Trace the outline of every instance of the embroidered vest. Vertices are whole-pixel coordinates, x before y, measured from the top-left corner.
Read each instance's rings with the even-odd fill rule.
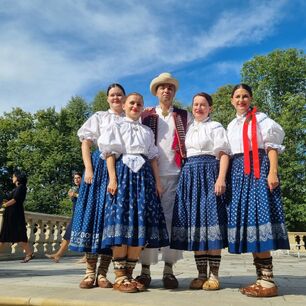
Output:
[[[185,137],[187,129],[187,111],[173,106],[173,116],[175,125],[175,129],[174,140],[171,148],[175,151],[175,161],[178,167],[180,168],[182,164],[182,159],[186,158]],[[142,123],[147,126],[151,128],[155,136],[155,143],[157,146],[158,122],[158,114],[156,114],[155,108],[149,108],[144,110],[142,114]]]

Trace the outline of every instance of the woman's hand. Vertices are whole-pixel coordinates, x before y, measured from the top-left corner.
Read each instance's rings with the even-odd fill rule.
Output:
[[[117,179],[115,178],[113,178],[109,180],[109,184],[108,185],[107,190],[111,195],[115,195],[117,191],[118,187],[117,183]]]
[[[226,189],[226,185],[225,180],[218,177],[218,178],[215,184],[215,192],[217,196],[218,196],[222,195],[225,191]]]
[[[271,192],[277,187],[279,186],[279,181],[278,177],[276,173],[273,173],[269,172],[267,179],[268,186]]]
[[[74,196],[74,191],[70,189],[68,192],[68,195],[71,200]]]
[[[93,170],[91,169],[85,169],[84,180],[86,184],[92,184],[93,176]]]

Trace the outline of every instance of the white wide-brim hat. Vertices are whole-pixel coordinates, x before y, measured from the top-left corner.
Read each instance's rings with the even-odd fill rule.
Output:
[[[157,87],[162,84],[170,84],[174,85],[175,89],[175,93],[178,90],[179,86],[178,80],[174,78],[173,78],[171,74],[167,72],[163,72],[165,73],[162,73],[151,81],[150,86],[150,90],[153,95],[156,96]]]

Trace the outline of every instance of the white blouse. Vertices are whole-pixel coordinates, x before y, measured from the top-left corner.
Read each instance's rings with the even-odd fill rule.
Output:
[[[256,113],[257,127],[257,138],[258,148],[267,150],[269,148],[277,149],[279,153],[283,152],[284,148],[285,148],[282,144],[285,134],[281,126],[273,120],[269,118],[266,114],[259,112]],[[246,118],[246,114],[239,116],[238,114],[235,119],[231,121],[227,128],[228,138],[231,148],[231,153],[236,154],[243,153],[243,124]],[[248,132],[249,146],[250,150],[252,149],[251,138],[251,121],[248,126]]]
[[[120,115],[115,114],[112,110],[108,109],[110,110],[104,111],[99,111],[93,114],[82,126],[78,131],[77,134],[81,142],[84,140],[90,140],[95,144],[97,145],[97,141],[99,137],[103,134],[103,130],[108,127],[111,123],[115,122],[119,122],[123,119],[124,115],[124,112]]]
[[[179,175],[180,171],[175,162],[175,152],[172,148],[174,138],[175,128],[175,124],[173,114],[173,107],[170,108],[167,116],[163,116],[161,107],[156,105],[156,112],[159,117],[158,120],[157,143],[160,157],[158,161],[159,168],[160,172],[160,176],[164,176]],[[187,111],[187,128],[191,124],[192,120],[191,114]]]
[[[138,121],[134,121],[128,118],[124,118],[121,122],[117,123],[115,122],[109,126],[99,138],[98,141],[99,150],[102,152],[102,157],[105,158],[111,154],[115,154],[117,158],[122,154],[135,155],[139,155],[141,154],[147,156],[150,160],[158,157],[158,149],[154,143],[154,135],[152,131],[149,127],[143,125]]]
[[[226,131],[220,123],[213,121],[208,117],[206,120],[200,122],[194,121],[189,128],[186,137],[185,142],[187,153],[187,157],[199,155],[213,155],[219,158],[220,151],[230,155],[230,146],[227,138]]]

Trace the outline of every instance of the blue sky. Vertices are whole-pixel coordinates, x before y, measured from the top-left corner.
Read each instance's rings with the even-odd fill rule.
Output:
[[[54,107],[58,110],[65,106],[71,97],[78,95],[91,102],[99,90],[105,90],[110,83],[119,82],[125,87],[127,92],[138,91],[144,95],[146,105],[156,105],[156,98],[149,93],[149,82],[161,72],[171,72],[180,81],[180,88],[175,97],[180,101],[189,104],[193,95],[201,90],[213,94],[218,87],[228,84],[237,84],[240,80],[240,70],[243,63],[257,55],[264,55],[275,49],[296,48],[306,50],[306,1],[302,0],[239,1],[233,0],[64,0],[45,1],[41,0],[0,0],[0,115],[17,107],[32,112],[49,107]]]

